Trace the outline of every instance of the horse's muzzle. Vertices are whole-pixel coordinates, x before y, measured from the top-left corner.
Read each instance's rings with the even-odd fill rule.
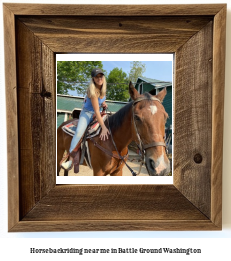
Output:
[[[170,172],[170,163],[168,159],[164,159],[164,156],[162,155],[156,160],[155,160],[151,157],[147,157],[145,160],[146,164],[146,167],[150,176],[168,176]]]

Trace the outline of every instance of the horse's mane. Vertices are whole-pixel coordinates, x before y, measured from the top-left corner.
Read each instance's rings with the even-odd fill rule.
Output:
[[[109,124],[112,131],[114,131],[118,129],[121,125],[123,122],[125,115],[127,114],[131,107],[133,103],[133,100],[123,107],[113,115],[112,114],[109,118]],[[144,101],[152,101],[151,99],[152,95],[146,92],[142,95],[147,99]]]
[[[124,120],[125,115],[127,114],[131,107],[132,106],[132,102],[130,102],[127,104],[114,114],[112,115],[108,118],[109,120],[109,125],[112,132],[118,129],[122,124]]]
[[[124,120],[125,115],[127,114],[131,107],[133,103],[133,101],[131,101],[114,114],[109,117],[109,125],[112,131],[113,132],[117,130],[122,124]],[[140,102],[140,109],[141,109],[148,104],[146,103],[151,103],[153,102],[152,98],[153,96],[149,93],[145,92],[142,96],[144,96],[146,99],[144,101]],[[168,116],[167,114],[163,107],[163,114],[164,112],[166,119]]]

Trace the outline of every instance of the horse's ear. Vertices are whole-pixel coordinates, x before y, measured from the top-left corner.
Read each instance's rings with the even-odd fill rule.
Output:
[[[165,87],[164,89],[159,92],[156,96],[156,98],[157,98],[162,102],[164,99],[167,93],[167,91]]]
[[[136,89],[134,87],[131,81],[130,80],[129,87],[129,91],[131,99],[133,100],[137,99],[140,95]]]

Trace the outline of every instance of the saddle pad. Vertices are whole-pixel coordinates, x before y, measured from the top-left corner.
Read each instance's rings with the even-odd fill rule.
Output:
[[[62,127],[62,130],[66,133],[71,136],[75,136],[74,135],[76,131],[77,125],[79,120],[78,119],[74,119],[74,120],[67,124]],[[88,129],[87,136],[87,138],[94,137],[96,136],[100,133],[101,129],[101,127],[97,120],[96,122],[93,122]],[[103,115],[102,117],[103,121],[105,121],[107,117],[107,115]]]
[[[78,122],[78,119],[72,119],[74,120],[69,123],[63,126],[62,129],[63,131],[71,136],[74,136],[77,126]]]
[[[93,133],[100,127],[101,127],[98,121],[95,122],[91,123],[93,124],[90,124],[89,130],[88,128],[88,135],[92,134]],[[103,115],[102,118],[104,122],[105,120],[107,116],[108,115]]]

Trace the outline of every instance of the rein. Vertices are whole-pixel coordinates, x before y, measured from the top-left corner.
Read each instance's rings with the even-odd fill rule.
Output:
[[[128,165],[127,164],[125,160],[124,161],[124,157],[121,156],[114,141],[110,127],[109,122],[108,120],[108,127],[111,137],[113,144],[120,158],[125,164],[132,174],[134,176],[138,175],[137,174],[137,173],[133,171],[131,167]]]
[[[125,159],[128,157],[128,151],[126,155],[122,156],[121,155],[118,150],[115,144],[111,131],[109,124],[108,118],[107,116],[108,125],[112,141],[117,153],[118,154],[113,153],[113,152],[108,150],[103,147],[92,138],[90,138],[88,139],[92,141],[94,146],[95,146],[106,154],[117,159],[122,160],[120,163],[118,163],[117,169],[122,163],[123,160],[127,166]],[[133,171],[128,165],[127,167],[133,172]],[[112,114],[111,110],[110,112],[109,110],[110,114]]]
[[[93,143],[94,147],[95,146],[110,156],[115,158],[118,159],[124,158],[128,157],[128,154],[126,154],[126,155],[122,157],[121,155],[121,157],[116,154],[106,149],[97,143],[93,138],[89,138]]]

